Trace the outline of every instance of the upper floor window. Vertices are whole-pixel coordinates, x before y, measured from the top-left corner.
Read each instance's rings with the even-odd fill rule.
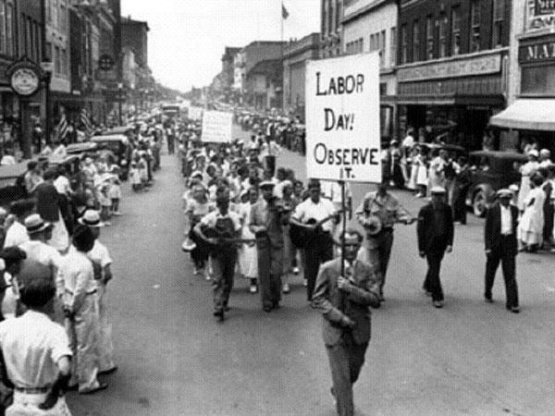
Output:
[[[382,69],[385,65],[385,61],[386,35],[386,31],[382,30],[380,38],[380,44],[379,48],[380,52],[380,66]]]
[[[390,31],[391,35],[390,36],[390,49],[391,47],[390,54],[390,61],[391,66],[395,66],[396,62],[396,44],[397,40],[396,33],[396,29],[394,26]]]
[[[416,20],[413,23],[413,50],[412,61],[415,62],[419,61],[421,59],[420,46],[420,29],[419,22],[420,21]]]
[[[434,46],[434,21],[432,15],[428,15],[426,19],[426,60],[430,60],[434,58],[434,50],[433,52]]]
[[[446,15],[442,14],[439,18],[438,24],[439,28],[439,49],[438,47],[439,58],[447,57],[447,32],[448,20]]]
[[[460,15],[460,11],[459,7],[452,8],[451,23],[451,55],[455,56],[460,54],[461,38]]]
[[[470,38],[470,51],[475,52],[480,50],[481,42],[481,33],[480,35],[481,27],[481,4],[480,0],[472,0],[471,7],[471,12],[470,19],[471,17]]]
[[[503,34],[504,24],[506,5],[506,0],[494,0],[494,4],[493,23],[492,37],[493,47],[503,46]]]
[[[407,25],[403,24],[401,27],[401,64],[404,64],[408,62],[408,52],[407,31]]]

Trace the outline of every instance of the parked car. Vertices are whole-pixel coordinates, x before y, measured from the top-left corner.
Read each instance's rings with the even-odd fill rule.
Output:
[[[0,166],[0,206],[8,207],[11,202],[27,197],[27,195],[24,184],[18,183],[18,178],[22,177],[27,170],[27,161],[25,162],[12,165]]]
[[[479,217],[485,216],[487,209],[494,201],[496,191],[500,189],[505,188],[515,183],[520,183],[521,175],[518,168],[527,161],[527,156],[516,152],[504,151],[474,151],[469,154],[469,164],[471,173],[470,178],[471,184],[467,194],[467,205],[471,207],[475,215]]]
[[[98,148],[98,145],[95,143],[88,142],[85,142],[81,143],[69,144],[66,148],[67,154],[70,155],[83,155],[87,153],[91,153],[95,152]]]
[[[91,142],[96,144],[100,150],[105,149],[109,151],[114,157],[114,163],[120,167],[120,176],[122,180],[126,180],[128,176],[132,152],[132,148],[126,135],[122,134],[116,134],[112,135],[107,135],[95,136],[91,138]]]

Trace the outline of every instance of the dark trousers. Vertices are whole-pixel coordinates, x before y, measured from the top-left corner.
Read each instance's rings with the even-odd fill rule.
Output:
[[[491,297],[496,271],[501,261],[503,274],[505,283],[506,297],[506,303],[507,307],[519,307],[518,290],[516,279],[516,257],[513,255],[507,254],[502,242],[502,247],[499,251],[493,252],[487,257],[485,280],[485,297]]]
[[[468,189],[466,186],[461,188],[456,188],[454,195],[453,204],[453,217],[454,221],[460,221],[462,225],[467,223],[467,216],[466,197]]]
[[[281,277],[283,266],[283,247],[272,247],[268,241],[263,244],[257,244],[259,281],[262,306],[272,308],[278,305],[281,299]]]
[[[168,153],[170,154],[174,154],[175,150],[175,144],[174,146],[175,140],[175,139],[173,135],[168,135],[167,137]]]
[[[315,284],[319,269],[320,264],[330,260],[333,258],[333,241],[330,233],[324,233],[313,239],[305,248],[305,259],[304,276],[307,281],[307,298],[310,302],[312,298],[312,294],[314,290]]]
[[[378,272],[380,280],[380,295],[383,295],[383,288],[385,284],[387,270],[391,254],[393,242],[393,230],[385,229],[376,236],[367,236],[367,240],[366,245],[369,264],[373,266]]]
[[[233,287],[236,261],[237,257],[237,249],[222,249],[211,255],[213,274],[213,280],[212,285],[213,291],[214,311],[222,311],[228,304],[229,296]]]
[[[433,252],[431,253],[426,253],[426,257],[428,265],[428,269],[425,280],[423,285],[424,289],[432,294],[432,301],[443,301],[444,299],[440,278],[440,274],[441,262],[444,256],[444,252]]]
[[[342,343],[332,346],[326,346],[332,374],[333,388],[336,400],[336,404],[337,414],[341,416],[354,416],[353,385],[357,380],[365,360],[365,354],[369,343],[361,344],[356,344],[353,340],[350,334],[343,337]]]

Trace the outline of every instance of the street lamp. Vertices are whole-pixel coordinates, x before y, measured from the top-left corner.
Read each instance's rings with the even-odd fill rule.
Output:
[[[51,130],[52,132],[51,120],[50,87],[53,70],[53,63],[49,61],[41,61],[41,67],[44,73],[43,79],[45,92],[45,141],[48,146],[51,142]],[[40,149],[40,143],[39,146]]]
[[[123,97],[123,83],[119,82],[121,83],[118,83],[118,97],[117,95],[118,100],[119,110],[119,124],[120,126],[123,125],[122,111]]]

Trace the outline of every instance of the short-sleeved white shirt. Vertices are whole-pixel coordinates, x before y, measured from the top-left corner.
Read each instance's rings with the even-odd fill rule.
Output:
[[[4,358],[9,379],[19,388],[42,388],[50,386],[56,381],[59,373],[57,364],[63,356],[72,356],[68,337],[64,328],[50,319],[47,315],[29,309],[20,317],[6,320],[0,323],[0,345]]]
[[[328,217],[337,213],[335,206],[329,199],[320,197],[319,203],[315,204],[310,197],[298,205],[294,211],[293,218],[304,223],[311,219],[315,219],[316,221],[320,221]],[[325,231],[333,232],[333,221],[327,221],[322,225],[322,229]]]
[[[19,246],[25,242],[30,240],[25,226],[17,221],[9,227],[6,234],[6,238],[4,243],[4,247]]]
[[[209,227],[215,227],[217,220],[223,218],[230,218],[233,222],[235,231],[237,232],[241,230],[242,226],[241,225],[241,221],[240,217],[237,213],[232,211],[231,208],[228,211],[227,215],[223,216],[218,209],[207,214],[201,219],[201,223]]]
[[[97,240],[96,239],[92,250],[87,253],[87,257],[94,262],[100,264],[102,268],[106,267],[112,263],[112,259],[106,246]]]

